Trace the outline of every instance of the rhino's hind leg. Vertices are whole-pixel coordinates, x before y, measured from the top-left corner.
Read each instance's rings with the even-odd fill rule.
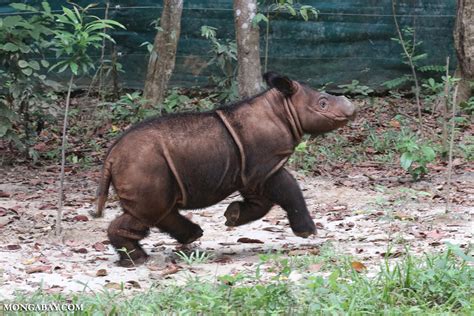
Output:
[[[286,169],[281,169],[267,180],[264,187],[264,195],[268,197],[273,202],[281,206],[286,211],[290,225],[295,235],[305,238],[316,233],[316,227],[309,213],[301,191],[296,181],[290,173]]]
[[[244,201],[236,201],[231,203],[227,208],[224,214],[226,218],[225,225],[233,227],[243,225],[261,218],[267,214],[273,205],[273,203],[268,199],[266,197],[253,194],[246,194],[242,192],[242,196],[244,197]]]
[[[108,229],[108,236],[111,243],[118,253],[120,257],[118,264],[121,266],[127,267],[144,263],[148,257],[146,253],[139,244],[139,241],[144,238],[149,234],[149,227],[145,226],[138,220],[132,216],[126,213],[125,213],[112,221]]]
[[[200,226],[194,223],[182,215],[180,214],[178,210],[173,210],[172,212],[159,222],[156,226],[162,231],[168,233],[172,237],[182,244],[187,244],[191,243],[203,235],[203,231]]]

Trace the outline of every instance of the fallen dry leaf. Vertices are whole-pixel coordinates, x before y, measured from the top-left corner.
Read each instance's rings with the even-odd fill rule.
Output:
[[[426,236],[426,237],[434,239],[440,239],[446,236],[446,234],[444,232],[437,229],[432,231],[427,231],[423,232]]]
[[[8,245],[5,247],[9,250],[17,250],[21,249],[21,246],[17,244],[10,244],[12,245]]]
[[[227,256],[223,256],[221,257],[216,259],[212,262],[217,263],[226,264],[232,262],[232,258]]]
[[[104,287],[108,289],[120,290],[122,289],[122,285],[118,283],[114,282],[110,282],[104,285]]]
[[[135,288],[140,289],[141,287],[139,283],[140,282],[138,282],[134,280],[130,280],[126,282],[126,283],[131,285],[132,288]]]
[[[389,123],[389,125],[395,128],[399,128],[400,126],[400,122],[396,120],[391,120]]]
[[[83,215],[77,215],[73,217],[73,221],[78,221],[85,222],[89,221],[89,218],[87,216]]]
[[[96,251],[100,251],[101,252],[106,250],[106,246],[102,243],[100,242],[96,242],[93,246],[93,247]]]
[[[403,255],[404,253],[400,251],[395,251],[397,252],[390,252],[388,253],[384,252],[380,253],[380,256],[386,258],[397,258]]]
[[[73,252],[78,253],[84,254],[88,253],[88,250],[85,248],[75,248],[77,249],[72,249]]]
[[[319,272],[321,269],[323,265],[322,263],[314,263],[316,264],[312,264],[308,266],[307,271],[312,272]]]
[[[326,219],[329,221],[339,221],[344,220],[344,216],[341,214],[335,214],[332,216],[330,216]]]
[[[320,251],[319,248],[309,248],[307,249],[297,249],[289,251],[288,254],[290,256],[298,256],[311,254],[309,255],[315,255],[319,254]]]
[[[403,212],[397,211],[399,212],[395,212],[394,217],[396,219],[403,220],[414,221],[418,218],[415,215],[409,214]]]
[[[0,190],[0,198],[6,198],[10,197],[10,193],[8,193],[4,191]]]
[[[245,237],[242,237],[238,239],[237,242],[244,243],[252,243],[263,244],[264,242],[260,240],[256,239],[249,238]]]
[[[26,270],[27,275],[28,274],[39,273],[46,273],[46,272],[50,273],[52,269],[52,266],[48,265],[44,265],[40,266],[32,267]]]
[[[108,273],[106,269],[99,269],[98,271],[97,269],[96,276],[101,277],[108,275]]]
[[[165,269],[165,270],[161,272],[161,276],[165,276],[169,275],[174,274],[180,271],[180,270],[179,266],[173,264],[169,266]]]
[[[354,270],[360,273],[368,269],[367,268],[363,263],[357,261],[353,261],[352,263],[351,261],[351,265]]]
[[[280,228],[276,227],[271,227],[272,226],[268,227],[265,227],[261,229],[263,230],[273,232],[283,232],[284,230]]]
[[[24,265],[30,265],[34,263],[35,261],[36,263],[36,258],[30,258],[25,260],[21,263]]]

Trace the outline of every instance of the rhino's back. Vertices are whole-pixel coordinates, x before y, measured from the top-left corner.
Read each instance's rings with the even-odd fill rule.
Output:
[[[128,196],[138,196],[134,190],[151,194],[156,190],[171,189],[185,196],[183,205],[178,205],[182,208],[199,208],[211,205],[221,200],[239,188],[240,184],[239,171],[239,153],[228,131],[214,112],[207,113],[189,113],[162,117],[140,123],[122,136],[117,142],[109,154],[108,159],[111,163],[114,186],[122,184]],[[140,184],[129,183],[129,178],[140,179]]]

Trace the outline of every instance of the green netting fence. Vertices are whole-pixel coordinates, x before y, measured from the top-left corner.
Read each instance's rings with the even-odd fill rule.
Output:
[[[402,63],[402,48],[391,39],[396,33],[390,0],[359,0],[315,1],[299,1],[299,4],[311,4],[320,11],[318,19],[306,21],[281,13],[270,21],[268,68],[316,86],[331,82],[338,84],[350,83],[354,79],[375,88],[383,82],[409,72],[409,67]],[[232,0],[184,0],[181,35],[177,55],[176,68],[172,78],[172,85],[179,86],[202,85],[207,83],[213,68],[203,67],[210,58],[210,42],[200,35],[201,25],[216,26],[218,38],[234,39]],[[117,42],[118,61],[122,64],[125,72],[119,76],[122,86],[130,88],[142,88],[146,72],[148,53],[145,46],[139,46],[146,41],[152,42],[156,32],[152,23],[161,15],[162,1],[109,1],[109,17],[123,23],[128,29],[124,31],[115,31],[113,35]],[[447,55],[454,61],[453,32],[456,4],[456,0],[399,0],[396,4],[398,20],[402,28],[406,26],[414,27],[417,40],[424,41],[419,50],[428,54],[425,64],[444,65]],[[0,0],[0,17],[16,13],[7,5],[11,2]],[[97,16],[104,17],[106,1],[96,1],[98,5],[93,12]],[[65,1],[49,1],[54,10],[70,5]],[[38,4],[42,1],[16,1],[33,5]],[[262,26],[261,35],[261,47],[263,56],[264,39]],[[90,1],[76,1],[80,5],[88,5]],[[97,51],[95,58],[99,61],[100,55]]]

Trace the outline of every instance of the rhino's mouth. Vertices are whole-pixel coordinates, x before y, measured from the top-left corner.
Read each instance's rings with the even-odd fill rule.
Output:
[[[332,121],[336,123],[341,123],[345,124],[346,123],[349,121],[354,120],[356,115],[355,114],[349,117],[347,116],[333,115],[329,115],[326,113],[321,112],[318,114],[320,114],[326,119],[329,121]]]

